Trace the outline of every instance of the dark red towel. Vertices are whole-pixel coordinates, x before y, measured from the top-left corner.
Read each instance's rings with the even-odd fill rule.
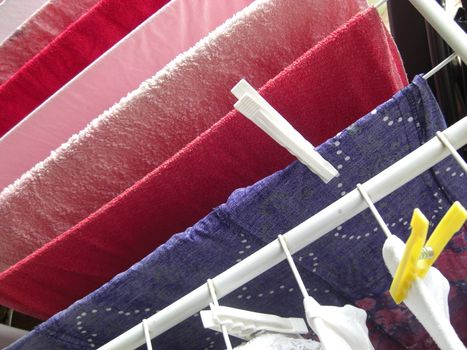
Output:
[[[0,137],[13,127],[55,92],[138,25],[170,0],[101,0],[89,11],[29,61],[7,81],[0,88]]]
[[[294,158],[244,117],[233,111],[177,154],[126,191],[86,219],[8,270],[0,274],[0,303],[29,314],[44,318],[50,316],[95,289],[118,273],[126,269],[163,243],[173,234],[184,230],[224,201],[234,189],[251,184],[290,163]],[[317,146],[390,97],[398,90],[408,83],[396,48],[374,9],[369,9],[354,18],[304,55],[261,89],[261,94],[310,141]]]

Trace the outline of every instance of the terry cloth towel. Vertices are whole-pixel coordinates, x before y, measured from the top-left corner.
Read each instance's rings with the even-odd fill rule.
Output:
[[[7,38],[31,16],[45,4],[47,0],[16,0],[14,1],[1,1],[0,6],[0,42],[4,41]]]
[[[3,137],[0,143],[0,163],[2,167],[0,174],[0,190],[12,183],[36,164],[49,156],[51,151],[67,141],[71,135],[80,131],[92,120],[130,91],[136,89],[142,81],[152,76],[180,53],[185,51],[239,10],[250,4],[253,0],[214,1],[210,0],[172,0],[74,78],[28,116],[18,125]]]
[[[71,24],[98,2],[98,0],[49,0],[9,37],[4,40],[0,45],[0,86],[17,71],[28,61],[36,55]]]
[[[130,1],[112,0],[101,0],[88,12],[68,28],[28,62],[0,87],[0,136],[2,136],[72,78],[123,37],[168,1],[169,0],[134,0]]]
[[[418,76],[413,83],[375,110],[317,148],[318,152],[335,166],[341,165],[340,176],[325,184],[298,161],[250,187],[236,190],[228,201],[185,232],[176,235],[141,261],[94,292],[48,320],[7,350],[32,349],[88,349],[102,345],[183,296],[254,252],[315,214],[355,188],[357,183],[363,183],[435,136],[435,131],[445,129],[444,119],[426,82]],[[438,348],[412,314],[403,305],[396,305],[390,298],[388,291],[392,278],[383,261],[382,248],[386,238],[369,210],[366,210],[295,254],[295,261],[310,295],[322,305],[336,305],[353,304],[366,310],[371,341],[376,350],[398,350],[402,349],[433,350]],[[451,156],[379,202],[377,206],[394,234],[406,240],[410,231],[409,221],[415,206],[435,222],[439,220],[454,200],[467,201],[466,175]],[[303,312],[302,296],[288,264],[284,261],[222,299],[222,305],[294,318]],[[467,257],[466,230],[454,236],[437,262],[437,267],[451,283],[450,306],[451,321],[465,343],[467,339],[466,311],[467,307]],[[156,338],[157,349],[184,349],[188,343],[190,349],[224,349],[223,335],[204,329],[198,313]]]
[[[174,234],[193,224],[223,202],[233,190],[253,183],[290,163],[294,158],[248,120],[234,110],[197,139],[129,189],[74,227],[0,275],[0,304],[7,305],[19,311],[44,318],[49,317],[95,289],[148,254]],[[304,55],[263,87],[260,91],[313,145],[321,143],[391,96],[406,84],[401,62],[394,43],[373,9],[358,15]],[[334,91],[347,91],[336,95]],[[68,271],[60,270],[65,265]],[[367,35],[370,27],[372,35]]]
[[[308,47],[324,37],[365,4],[365,0],[347,1],[345,7],[340,0],[323,3],[310,0],[291,3],[287,0],[259,0],[246,8],[176,59],[116,105],[99,117],[13,184],[0,192],[0,214],[3,219],[0,225],[0,271],[12,265],[86,217],[147,174],[216,122],[232,108],[234,99],[229,89],[245,74],[253,84],[260,86],[305,52]]]

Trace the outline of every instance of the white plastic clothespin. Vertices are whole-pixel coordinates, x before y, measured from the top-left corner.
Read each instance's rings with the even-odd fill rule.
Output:
[[[308,329],[304,320],[300,318],[285,318],[274,315],[254,312],[228,307],[211,305],[211,310],[201,311],[200,315],[205,328],[220,331],[222,325],[226,326],[228,334],[244,340],[250,340],[260,333],[266,332],[271,333],[289,334],[291,335],[304,334],[308,333]]]
[[[215,307],[219,307],[218,299],[215,290],[213,282],[211,279],[208,279],[207,282],[208,289],[211,297],[212,302],[210,306],[212,311],[208,312],[213,312],[212,310],[215,309]],[[221,322],[219,323],[220,329],[221,333],[222,332],[226,346],[227,350],[233,350],[228,331],[226,326]]]
[[[242,79],[231,91],[238,100],[233,107],[253,122],[277,142],[285,148],[325,182],[327,183],[339,174],[337,170],[317,152],[314,150],[314,146],[308,141],[261,96],[249,83]]]
[[[149,331],[148,322],[147,324],[147,319],[143,319],[142,322],[144,334],[145,337],[147,350],[153,350],[151,339]]]

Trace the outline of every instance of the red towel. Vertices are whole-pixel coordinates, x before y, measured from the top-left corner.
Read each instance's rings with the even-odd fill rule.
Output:
[[[170,0],[133,0],[129,1],[115,0],[102,0],[54,40],[44,49],[27,63],[0,87],[0,136],[3,135],[76,75],[148,17]]]
[[[251,122],[233,110],[190,144],[133,186],[83,221],[0,275],[0,303],[20,311],[43,318],[48,317],[90,292],[149,253],[175,233],[193,224],[226,199],[234,189],[251,184],[285,166],[293,160],[292,156],[273,141]],[[359,14],[304,55],[261,89],[261,94],[313,144],[320,144],[387,99],[408,83],[396,47],[373,8]]]
[[[69,26],[90,10],[99,0],[49,0],[8,38],[0,44],[0,86],[5,82],[25,64],[43,49],[58,36]]]

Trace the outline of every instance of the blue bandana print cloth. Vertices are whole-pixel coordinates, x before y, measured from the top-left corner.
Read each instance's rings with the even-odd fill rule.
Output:
[[[376,109],[318,148],[319,153],[339,170],[340,176],[325,184],[298,161],[248,188],[235,190],[228,201],[185,232],[176,235],[144,259],[91,294],[37,327],[34,331],[8,348],[12,350],[26,349],[45,350],[97,348],[214,277],[343,196],[359,183],[363,183],[435,136],[435,132],[445,128],[444,119],[424,79],[416,77],[414,82]],[[372,341],[376,349],[436,349],[430,338],[413,316],[403,305],[396,306],[386,293],[392,280],[382,258],[382,247],[385,237],[370,212],[366,210],[295,255],[294,259],[311,295],[322,304],[335,305],[354,304],[366,309]],[[467,198],[466,176],[451,156],[378,203],[377,207],[393,232],[405,241],[410,233],[409,223],[414,208],[419,207],[435,225],[455,199],[466,205]],[[287,264],[284,262],[219,301],[222,305],[292,317],[304,317],[302,297]],[[451,259],[441,259],[437,266],[451,282],[451,320],[465,343],[467,335],[462,320],[467,310],[467,269],[459,257],[466,255],[465,230],[455,236],[444,252]],[[157,350],[196,349],[225,349],[221,334],[203,328],[199,315],[195,315],[152,341]]]

